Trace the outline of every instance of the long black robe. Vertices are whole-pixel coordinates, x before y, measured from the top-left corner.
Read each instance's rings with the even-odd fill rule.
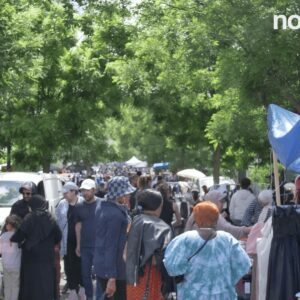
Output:
[[[295,294],[300,291],[300,213],[298,210],[297,206],[279,206],[274,209],[273,214],[272,227],[273,225],[273,237],[270,250],[269,261],[268,274],[267,293],[266,300],[289,300],[296,299]]]
[[[11,239],[12,242],[16,242],[22,245],[22,261],[21,270],[20,293],[20,300],[54,300],[55,282],[55,269],[54,248],[55,244],[59,243],[61,239],[61,232],[56,222],[48,212],[40,210],[35,210],[26,216],[21,226],[16,232]]]

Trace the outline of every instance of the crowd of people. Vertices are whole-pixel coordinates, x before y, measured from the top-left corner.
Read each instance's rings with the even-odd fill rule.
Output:
[[[265,222],[271,216],[273,199],[273,190],[263,190],[257,196],[250,190],[251,180],[245,177],[241,182],[241,188],[231,196],[227,212],[223,210],[227,195],[217,190],[205,189],[204,196],[193,195],[194,205],[191,213],[186,221],[181,215],[179,205],[174,199],[174,189],[163,179],[153,181],[150,175],[142,174],[135,174],[131,176],[116,176],[97,184],[94,178],[84,179],[79,185],[72,181],[66,182],[63,187],[64,199],[60,201],[53,216],[47,211],[47,203],[43,197],[37,194],[35,184],[26,181],[19,190],[24,197],[13,205],[0,238],[0,249],[3,265],[4,300],[58,300],[60,296],[60,261],[63,260],[66,283],[67,300],[98,300],[102,299],[125,300],[148,300],[179,299],[227,300],[237,299],[235,286],[242,277],[249,272],[251,265],[250,260],[239,240],[247,238],[255,224]],[[176,227],[183,228],[182,233],[177,235]]]

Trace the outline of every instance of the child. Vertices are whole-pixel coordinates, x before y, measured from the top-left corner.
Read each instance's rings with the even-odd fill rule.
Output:
[[[19,292],[20,264],[21,266],[21,249],[19,249],[17,243],[13,243],[9,240],[19,226],[22,220],[16,215],[11,215],[6,218],[5,223],[5,231],[0,237],[0,254],[2,254],[3,273],[4,293],[4,300],[18,300]]]

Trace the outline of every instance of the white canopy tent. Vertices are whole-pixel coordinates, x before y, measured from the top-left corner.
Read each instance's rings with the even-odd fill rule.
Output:
[[[124,163],[128,166],[130,166],[138,168],[142,168],[147,167],[147,162],[139,160],[139,159],[134,156],[133,157]]]

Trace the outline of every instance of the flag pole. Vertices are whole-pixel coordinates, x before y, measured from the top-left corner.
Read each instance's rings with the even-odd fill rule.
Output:
[[[280,200],[280,193],[279,180],[278,165],[277,156],[273,149],[273,159],[274,177],[275,191],[276,199],[276,203],[277,205],[281,205]]]

